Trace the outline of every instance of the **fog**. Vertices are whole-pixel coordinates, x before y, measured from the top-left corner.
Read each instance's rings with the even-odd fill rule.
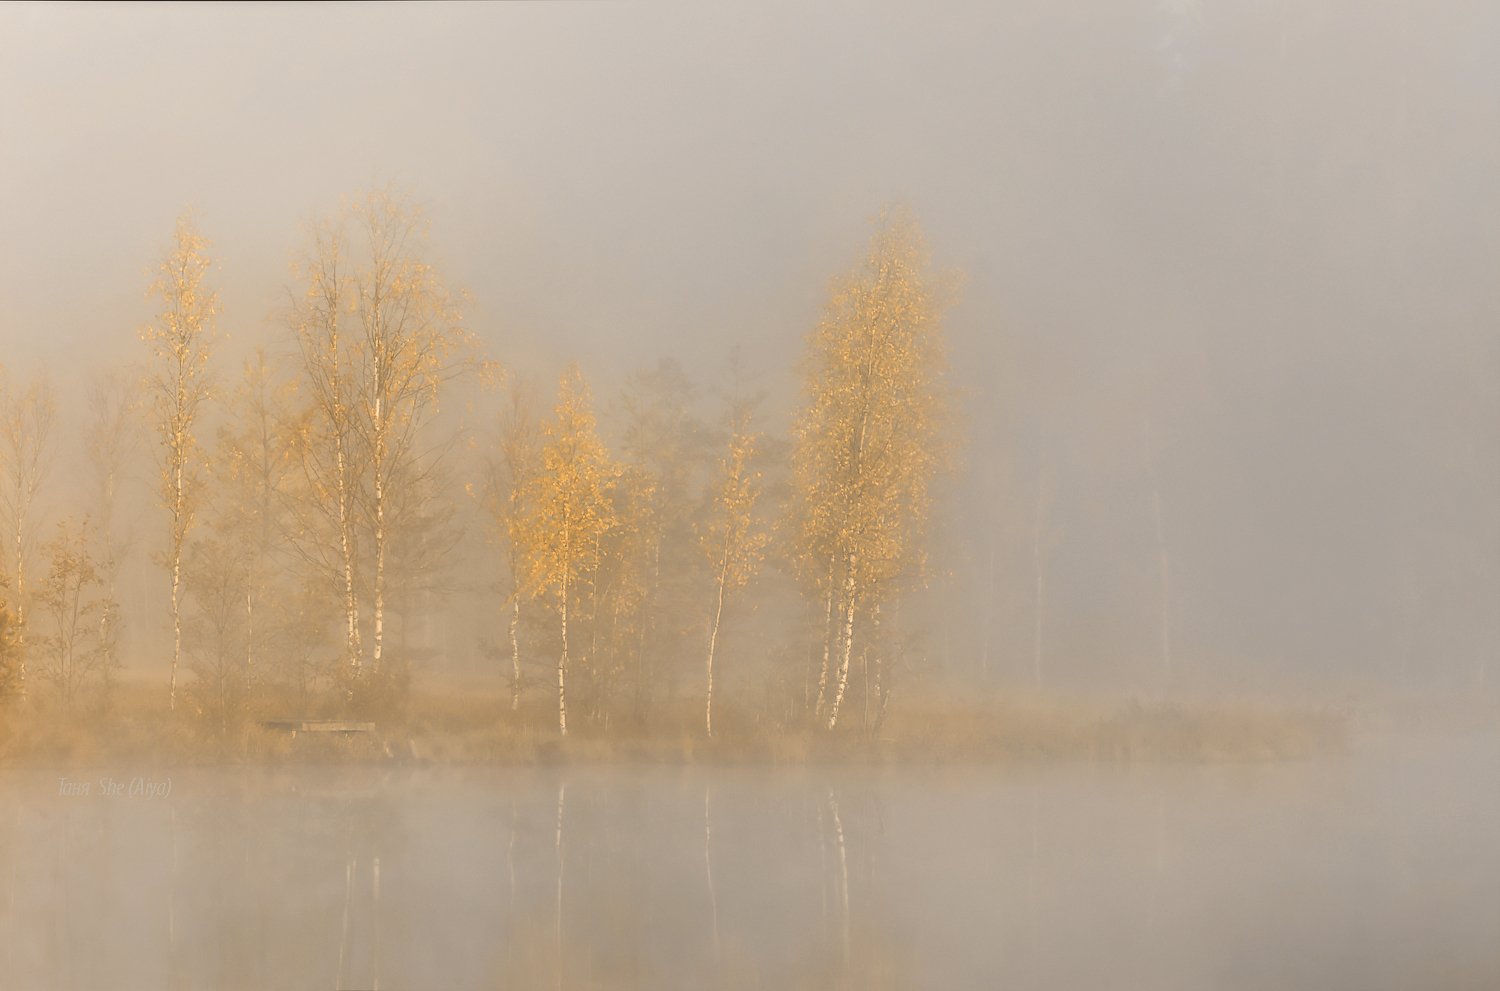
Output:
[[[1180,654],[1198,667],[1245,680],[1329,671],[1466,685],[1500,646],[1495,617],[1499,399],[1494,324],[1496,108],[1497,15],[1487,4],[1450,2],[1419,14],[1404,4],[980,4],[933,13],[866,6],[700,8],[664,4],[336,9],[13,7],[0,34],[6,150],[0,161],[0,281],[8,368],[45,363],[64,381],[90,362],[138,360],[146,278],[179,212],[191,206],[213,246],[231,346],[277,341],[298,224],[372,182],[404,183],[428,209],[445,274],[474,298],[470,324],[500,362],[549,375],[567,358],[582,357],[602,397],[626,370],[672,355],[702,382],[738,343],[786,408],[799,339],[816,320],[827,281],[858,253],[869,221],[886,201],[906,202],[922,221],[938,263],[965,276],[947,325],[968,437],[953,515],[971,533],[993,518],[1029,520],[1039,473],[1052,472],[1059,540],[1050,566],[1057,664],[1084,679],[1153,651],[1151,592],[1135,591],[1154,554],[1149,467],[1154,460],[1177,577]],[[1028,586],[1025,540],[1003,538],[997,587],[965,594],[965,608],[989,608],[1024,656],[1030,614],[1006,609]]]
[[[52,879],[14,869],[0,937],[30,940],[48,918],[50,949],[8,957],[9,986],[91,986],[114,960],[137,986],[378,982],[327,962],[351,937],[322,933],[283,974],[245,962],[289,936],[246,937],[245,958],[184,950],[159,926],[90,951],[114,908],[78,909],[79,861],[48,822],[163,859],[162,809],[57,795],[49,769],[174,780],[173,821],[217,878],[253,849],[217,831],[237,801],[274,833],[289,796],[347,775],[396,811],[301,810],[322,830],[384,830],[382,843],[456,844],[492,875],[514,828],[546,859],[563,781],[582,816],[578,841],[615,866],[569,881],[596,916],[545,904],[552,862],[531,862],[504,912],[471,878],[416,877],[450,862],[387,851],[387,906],[420,904],[507,933],[492,966],[423,957],[413,918],[387,958],[388,986],[524,984],[992,986],[996,974],[1036,987],[1077,986],[1396,986],[1495,979],[1496,848],[1467,826],[1455,841],[1484,885],[1463,887],[1405,774],[1443,766],[1436,790],[1492,789],[1500,677],[1500,206],[1500,8],[1475,0],[1010,1],[924,8],[893,4],[8,5],[0,8],[0,416],[19,439],[0,453],[0,807],[12,807],[5,856],[54,858]],[[919,334],[897,379],[917,396],[884,503],[861,524],[815,530],[839,418],[817,419],[844,288],[918,229]],[[340,421],[341,376],[359,369],[327,341],[358,328],[380,245],[360,224],[389,203],[441,340],[411,390],[432,396],[384,435],[376,413]],[[176,544],[150,387],[167,296],[151,294],[184,216],[201,238],[217,309],[186,477],[203,470]],[[709,794],[726,836],[722,930],[705,937],[696,888],[622,936],[631,869],[689,871],[638,833],[699,839]],[[326,923],[361,841],[280,837],[266,855],[320,858],[315,881],[226,878],[227,902],[185,877],[174,896],[214,923],[288,899]],[[579,407],[598,419],[597,531],[577,574],[546,556],[548,452]],[[1230,914],[1195,915],[1254,885],[1210,856],[1221,799],[1265,820],[1275,837],[1235,832],[1229,848],[1281,878]],[[861,807],[849,841],[872,860],[842,923],[829,901],[830,802]],[[27,388],[46,381],[56,399],[42,473],[24,510],[19,501]],[[770,878],[742,876],[778,849],[749,825],[760,799],[782,804],[763,829],[802,844],[784,919]],[[977,761],[946,802],[874,766]],[[1070,954],[1150,888],[1154,915],[1097,957]],[[279,439],[253,499],[244,467],[253,407]],[[1282,969],[1253,970],[1230,927],[1301,947]],[[907,917],[916,891],[944,918],[1005,920],[1003,960],[978,930]],[[58,532],[92,561],[69,629]],[[1330,886],[1291,926],[1275,909],[1311,884],[1279,873],[1290,857]],[[352,304],[320,289],[314,273],[346,235]],[[658,763],[762,763],[749,784],[704,766],[653,778]],[[287,726],[316,719],[356,726],[327,747]],[[1046,841],[1076,817],[1122,817],[1118,844],[1102,826]],[[1434,913],[1454,935],[1440,948],[1407,928]],[[426,764],[561,764],[560,770],[436,770]],[[965,859],[985,866],[998,893],[965,891]],[[243,370],[264,352],[259,408]],[[1272,761],[1267,780],[1219,765]],[[1382,944],[1388,969],[1351,961]],[[669,792],[681,810],[639,811]],[[1359,915],[1372,891],[1389,911]]]
[[[57,797],[54,774],[11,776],[6,785],[0,868],[11,901],[3,987],[556,987],[959,987],[1324,988],[1490,987],[1500,965],[1492,936],[1500,922],[1500,810],[1494,790],[1469,785],[1500,770],[1493,737],[1483,743],[1389,751],[1343,763],[1264,767],[1018,768],[1001,777],[969,768],[938,772],[733,769],[707,775],[679,768],[543,771],[174,773],[167,800]]]

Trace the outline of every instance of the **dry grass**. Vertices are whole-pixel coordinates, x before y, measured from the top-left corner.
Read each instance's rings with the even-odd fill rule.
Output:
[[[298,707],[263,698],[234,721],[217,721],[185,704],[169,712],[161,686],[125,682],[117,687],[108,704],[63,713],[38,701],[5,710],[0,722],[0,763],[73,766],[123,758],[160,764],[223,763],[316,763],[387,760],[452,764],[677,763],[788,765],[819,763],[903,763],[1062,759],[1118,762],[1152,760],[1231,761],[1299,758],[1344,747],[1348,733],[1345,718],[1330,712],[1237,702],[1212,701],[1148,704],[1053,697],[993,699],[909,698],[895,703],[879,740],[853,720],[833,734],[810,726],[782,726],[728,706],[716,712],[716,737],[704,738],[697,701],[654,709],[650,720],[572,718],[568,737],[559,737],[550,699],[532,699],[515,713],[498,687],[451,685],[420,688],[376,718],[378,737],[298,736],[261,728],[258,719],[336,715],[337,702]]]

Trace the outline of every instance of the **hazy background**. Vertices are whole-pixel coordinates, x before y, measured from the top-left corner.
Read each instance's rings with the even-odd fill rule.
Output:
[[[1033,535],[1039,479],[1050,477],[1044,627],[1049,681],[1139,688],[1157,670],[1160,606],[1153,490],[1159,490],[1171,571],[1175,667],[1191,685],[1495,689],[1500,641],[1500,219],[1500,7],[1477,1],[1033,2],[969,5],[613,4],[233,7],[7,5],[0,8],[0,359],[15,376],[45,363],[68,398],[91,366],[139,360],[149,274],[183,208],[192,206],[218,260],[227,358],[261,341],[285,342],[279,319],[301,221],[364,186],[394,180],[428,206],[443,273],[472,294],[471,324],[498,360],[546,378],[576,355],[604,404],[627,371],[673,355],[707,387],[738,343],[772,395],[766,411],[780,427],[795,401],[794,365],[833,278],[860,257],[872,219],[886,201],[911,205],[941,266],[966,277],[947,324],[969,442],[942,528],[948,577],[933,588],[934,663],[956,676],[977,672],[987,629],[993,678],[1029,679],[1033,645]],[[136,630],[165,620],[166,583],[138,552],[139,606]],[[83,409],[69,403],[59,433],[74,447]],[[71,474],[57,472],[48,502],[67,505]],[[164,523],[153,514],[137,527],[147,548]]]

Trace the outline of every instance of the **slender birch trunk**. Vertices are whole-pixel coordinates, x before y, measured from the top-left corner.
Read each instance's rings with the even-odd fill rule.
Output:
[[[344,605],[346,628],[347,667],[352,679],[357,680],[361,672],[362,662],[362,647],[360,637],[358,599],[356,593],[354,574],[354,555],[349,504],[348,470],[343,438],[341,433],[335,438],[339,531],[344,591]]]
[[[329,360],[331,397],[330,418],[334,434],[338,524],[343,583],[346,633],[346,662],[351,681],[358,680],[362,667],[362,646],[360,638],[358,600],[355,584],[355,553],[352,531],[349,458],[346,450],[349,412],[344,402],[337,323],[338,288],[335,282],[335,294],[330,303],[330,351]]]
[[[385,489],[382,473],[384,465],[377,462],[374,485],[375,511],[374,541],[375,547],[375,569],[373,595],[373,632],[372,669],[377,676],[381,671],[384,635],[384,602],[385,564],[387,537],[385,522]]]
[[[16,635],[15,642],[18,659],[18,695],[23,703],[28,699],[25,632],[25,586],[22,515],[18,510],[15,537],[16,587]]]
[[[181,610],[181,562],[185,540],[183,458],[179,453],[175,467],[175,490],[173,514],[171,598],[174,635],[169,692],[169,710],[175,711],[175,701],[178,669],[180,660],[182,635]]]
[[[247,583],[246,598],[246,636],[245,681],[247,689],[253,688],[256,682],[258,667],[255,662],[256,644],[256,636],[253,582],[259,579],[253,578]]]
[[[567,736],[566,686],[566,674],[569,658],[568,629],[568,609],[569,587],[567,576],[563,574],[560,609],[562,647],[558,668],[558,698],[560,735]]]
[[[144,338],[165,366],[165,373],[155,380],[157,425],[164,450],[162,468],[163,502],[170,515],[169,552],[173,638],[169,691],[169,708],[175,710],[177,675],[181,658],[181,566],[198,487],[195,473],[189,476],[195,443],[192,432],[200,405],[209,395],[207,376],[208,343],[217,306],[217,296],[204,290],[202,281],[211,264],[202,254],[203,243],[185,218],[178,222],[174,251],[163,264],[150,292],[161,297],[164,304],[158,324],[147,329]]]
[[[513,597],[512,610],[509,626],[512,660],[511,711],[518,712],[521,694],[521,670],[520,649],[518,631],[520,619],[520,597],[518,589]]]
[[[845,601],[843,605],[844,614],[840,639],[840,651],[835,694],[831,704],[827,726],[830,731],[835,728],[847,686],[853,639],[858,559],[858,554],[850,554],[845,575],[844,586]]]
[[[827,704],[827,690],[830,671],[833,630],[833,618],[835,559],[831,556],[825,598],[825,617],[822,660],[818,686],[818,693],[814,717],[822,721]]]
[[[716,605],[709,636],[706,670],[707,675],[705,717],[706,736],[713,737],[712,722],[714,679],[714,662],[717,638],[723,610],[727,577],[727,549],[717,585]]]

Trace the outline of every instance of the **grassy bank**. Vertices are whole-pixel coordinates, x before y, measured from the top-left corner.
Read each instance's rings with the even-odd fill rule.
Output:
[[[1163,703],[1054,697],[1008,698],[909,698],[894,705],[878,737],[857,716],[834,732],[808,725],[774,723],[727,707],[716,711],[716,736],[704,738],[698,703],[656,708],[648,721],[624,716],[576,719],[567,738],[560,737],[547,699],[537,699],[514,712],[504,694],[456,684],[413,691],[399,702],[360,716],[376,723],[376,733],[344,737],[263,729],[260,719],[346,716],[335,699],[296,706],[269,698],[251,702],[237,719],[220,719],[182,707],[170,712],[159,685],[123,684],[112,694],[109,705],[64,712],[38,701],[6,709],[0,719],[0,765],[71,766],[127,759],[158,764],[380,761],[457,764],[650,763],[798,764],[819,763],[946,763],[1023,760],[1156,761],[1251,761],[1301,758],[1345,747],[1348,721],[1336,712],[1271,704],[1204,700]]]

